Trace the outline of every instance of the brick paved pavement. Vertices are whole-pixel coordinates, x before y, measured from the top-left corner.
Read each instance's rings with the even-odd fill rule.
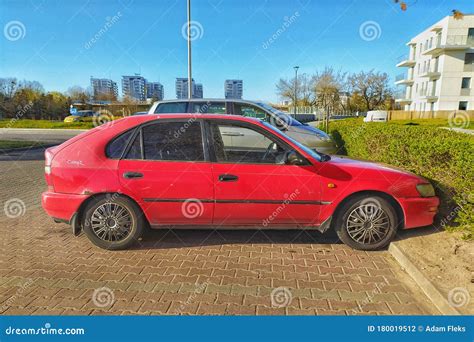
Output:
[[[40,193],[44,190],[43,161],[0,162],[0,203],[2,207],[9,199],[18,198],[26,204],[24,214],[10,219],[0,211],[0,314],[218,314],[247,314],[251,315],[292,314],[298,315],[357,314],[425,314],[434,313],[432,306],[385,251],[368,253],[354,250],[336,242],[334,235],[324,236],[316,232],[288,231],[152,231],[145,236],[140,246],[128,251],[104,251],[92,245],[85,236],[73,237],[67,224],[54,224],[43,212],[40,206]]]

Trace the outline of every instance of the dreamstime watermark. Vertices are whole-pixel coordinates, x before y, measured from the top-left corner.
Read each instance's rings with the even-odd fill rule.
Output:
[[[203,293],[208,285],[208,282],[205,282],[201,284],[195,284],[196,287],[192,294],[188,297],[188,299],[177,308],[175,314],[180,314],[184,311],[186,307],[192,303],[196,299],[197,295]]]
[[[19,105],[17,108],[17,112],[16,112],[14,117],[6,124],[4,128],[9,128],[13,127],[15,123],[23,117],[33,106],[33,102],[31,101],[29,101],[26,105],[22,106]]]
[[[199,199],[191,198],[190,199],[186,199],[183,203],[181,207],[181,209],[183,216],[189,219],[193,219],[199,217],[203,214],[204,208],[203,204]]]
[[[268,49],[288,28],[298,19],[300,15],[298,11],[296,11],[293,15],[289,16],[290,17],[286,16],[282,19],[284,19],[283,24],[262,44],[263,49]]]
[[[5,329],[5,334],[8,335],[85,335],[85,328],[53,328],[50,323],[45,323],[43,327],[36,328],[26,327],[28,328],[20,327],[14,327],[10,326]]]
[[[279,287],[274,289],[273,289],[271,293],[271,304],[273,307],[282,308],[290,305],[293,297],[291,292],[289,288],[285,287]]]
[[[373,21],[369,20],[371,21],[366,21],[361,24],[359,28],[359,34],[362,39],[366,41],[373,41],[379,39],[382,33],[382,31],[381,26],[375,21]]]
[[[459,308],[468,304],[469,303],[471,298],[469,293],[467,289],[465,288],[460,287],[456,287],[456,288],[451,289],[448,294],[448,301],[451,306],[457,308]]]
[[[468,127],[470,123],[470,118],[468,113],[464,111],[457,111],[451,113],[448,118],[448,123],[450,128],[460,128],[464,129]]]
[[[113,115],[110,111],[105,109],[102,109],[98,111],[97,115],[93,116],[92,120],[93,122],[93,126],[95,127],[103,126],[104,127],[102,128],[109,127],[114,120],[114,116]],[[108,124],[110,124],[105,126],[102,125]]]
[[[197,21],[190,21],[189,26],[189,31],[190,41],[194,41],[203,37],[204,33],[204,29],[201,23]],[[188,24],[187,22],[183,24],[181,29],[181,33],[184,39],[188,39]]]
[[[100,40],[102,36],[108,32],[112,26],[116,24],[121,18],[122,14],[119,10],[114,16],[110,17],[106,17],[106,21],[105,23],[95,35],[88,41],[84,44],[84,48],[87,50],[89,49],[96,43]]]
[[[178,129],[176,130],[175,131],[173,135],[174,138],[177,139],[183,134],[184,134],[191,125],[197,120],[197,116],[194,116],[190,118]]]
[[[102,287],[94,290],[92,297],[93,304],[97,306],[97,307],[102,308],[110,306],[115,302],[115,298],[113,290],[107,287]]]
[[[277,115],[271,115],[269,121],[271,125],[276,127],[280,130],[287,130],[291,124],[291,119],[290,115],[279,116]]]
[[[24,215],[26,211],[26,206],[24,202],[21,199],[17,198],[11,198],[4,203],[4,211],[5,215],[9,218],[17,218]]]
[[[12,306],[18,297],[22,295],[26,290],[28,288],[34,283],[34,279],[27,279],[27,281],[21,285],[14,295],[7,299],[0,308],[0,313]]]
[[[474,194],[472,193],[462,193],[460,194],[461,200],[457,201],[456,206],[446,215],[442,218],[439,222],[440,227],[444,228],[452,221],[458,216],[459,212],[468,210],[469,204],[470,203],[474,203]]]
[[[24,38],[26,35],[26,28],[24,24],[20,21],[15,20],[8,22],[4,27],[4,35],[7,40],[12,41],[17,41]]]
[[[282,203],[282,204],[277,207],[267,218],[263,220],[262,225],[265,227],[269,225],[275,218],[277,218],[280,213],[285,210],[288,205],[297,198],[300,193],[299,189],[295,189],[295,191],[290,194],[291,195],[285,194],[285,199]]]

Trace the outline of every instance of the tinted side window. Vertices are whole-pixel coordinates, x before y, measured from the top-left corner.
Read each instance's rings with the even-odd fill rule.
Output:
[[[195,113],[202,113],[221,114],[225,114],[226,112],[226,106],[224,102],[201,102],[197,103],[192,103],[192,112]]]
[[[265,120],[267,117],[267,113],[263,110],[255,106],[239,103],[234,103],[234,110],[236,115],[242,115],[246,117],[251,117],[260,119]]]
[[[120,158],[125,148],[126,147],[131,136],[134,131],[134,129],[133,129],[126,132],[111,140],[108,144],[106,148],[106,156],[109,158],[116,159]]]
[[[125,155],[125,159],[142,159],[142,152],[141,139],[142,133],[140,129],[139,134],[137,134],[128,151],[126,157]]]
[[[163,103],[159,104],[155,110],[155,113],[186,113],[187,111],[187,103],[185,102],[178,102],[176,103]]]
[[[191,119],[187,121],[173,122],[162,122],[143,127],[142,131],[143,137],[144,158],[150,160],[185,161],[204,161],[204,154],[200,122],[193,121]]]

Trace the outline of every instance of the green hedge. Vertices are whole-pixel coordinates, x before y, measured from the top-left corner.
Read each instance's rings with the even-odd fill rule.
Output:
[[[463,230],[465,239],[474,239],[474,136],[450,131],[430,126],[390,123],[364,123],[358,119],[347,119],[330,123],[330,132],[341,148],[340,154],[346,154],[351,157],[377,161],[400,167],[429,179],[435,187],[437,194],[441,199],[441,207],[437,219],[436,225]]]

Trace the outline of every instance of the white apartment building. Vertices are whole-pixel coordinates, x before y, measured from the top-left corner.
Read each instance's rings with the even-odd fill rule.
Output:
[[[460,19],[456,19],[452,16],[447,16],[416,36],[407,43],[409,50],[408,54],[399,58],[397,67],[407,68],[405,72],[397,77],[395,84],[405,87],[404,95],[396,100],[406,111],[441,111],[474,110],[474,14],[469,14]]]
[[[243,82],[242,80],[232,79],[227,79],[224,84],[224,88],[225,96],[226,99],[241,99],[243,94]]]

